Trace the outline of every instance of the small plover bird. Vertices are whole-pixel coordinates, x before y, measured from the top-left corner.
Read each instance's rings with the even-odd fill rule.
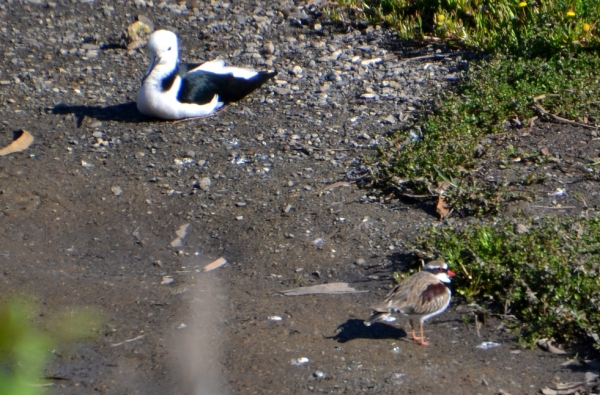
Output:
[[[171,120],[208,116],[215,112],[227,103],[238,101],[258,88],[271,78],[276,75],[276,71],[268,72],[225,66],[224,61],[219,59],[200,64],[179,63],[178,42],[177,36],[172,32],[165,30],[158,30],[151,35],[148,42],[148,47],[150,51],[151,63],[142,81],[137,100],[137,107],[140,112],[148,116]]]
[[[368,326],[374,322],[395,313],[399,312],[409,317],[413,339],[420,345],[427,345],[423,332],[423,323],[428,319],[445,311],[449,305],[451,298],[451,291],[444,283],[451,283],[451,278],[455,275],[444,261],[437,260],[428,263],[424,266],[422,271],[417,272],[394,287],[382,303],[372,307],[374,313],[364,323]],[[419,319],[421,337],[416,337],[413,323],[413,319]]]

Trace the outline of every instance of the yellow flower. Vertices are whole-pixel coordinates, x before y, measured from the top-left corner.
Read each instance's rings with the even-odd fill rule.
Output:
[[[437,18],[438,22],[443,22],[445,20],[445,16],[441,14],[437,16]]]
[[[583,27],[583,31],[588,32],[591,28],[591,27],[588,23],[584,23],[582,27]]]
[[[569,11],[565,14],[569,17],[575,17],[575,15],[576,15],[574,11],[571,10]]]
[[[523,1],[518,4],[520,8],[526,7],[527,6],[527,2]]]

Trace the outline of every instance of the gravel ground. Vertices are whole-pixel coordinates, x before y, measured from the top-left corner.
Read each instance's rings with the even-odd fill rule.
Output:
[[[372,154],[385,135],[412,117],[430,95],[448,86],[469,63],[459,55],[407,62],[407,52],[388,30],[366,26],[361,30],[327,23],[318,4],[253,1],[128,2],[31,0],[0,2],[0,40],[3,50],[0,84],[2,146],[9,144],[15,130],[26,129],[37,138],[29,151],[0,158],[0,199],[2,206],[0,253],[2,295],[21,291],[34,294],[45,317],[71,306],[86,305],[102,311],[105,319],[99,338],[54,353],[47,374],[55,394],[105,393],[110,394],[245,394],[356,393],[533,394],[554,381],[581,381],[586,368],[581,365],[560,366],[567,358],[535,350],[522,350],[498,320],[487,321],[477,336],[466,306],[457,303],[424,326],[432,345],[424,348],[406,339],[407,321],[363,327],[370,305],[384,296],[392,284],[390,273],[409,264],[406,245],[424,228],[437,223],[432,202],[409,205],[355,186],[367,170],[360,159]],[[148,60],[145,48],[128,49],[125,31],[142,14],[158,28],[172,29],[180,36],[182,61],[200,62],[220,57],[233,65],[278,70],[278,77],[248,98],[210,118],[176,123],[152,121],[138,113],[133,102]],[[281,296],[282,289],[339,281],[348,282],[361,293],[342,295]],[[209,273],[199,273],[202,266],[221,256],[229,263]],[[444,49],[429,47],[409,51],[414,55],[444,55]],[[592,180],[585,179],[577,188],[596,199]],[[553,153],[568,148],[563,141],[552,142]],[[499,344],[491,349],[475,348],[485,341]],[[583,140],[594,137],[577,128]]]

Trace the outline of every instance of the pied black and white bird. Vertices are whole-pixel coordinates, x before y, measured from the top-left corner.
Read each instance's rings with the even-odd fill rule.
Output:
[[[423,331],[423,323],[428,319],[445,311],[449,305],[451,298],[451,291],[445,284],[451,282],[451,278],[455,275],[444,261],[436,260],[428,263],[424,266],[422,271],[417,272],[394,287],[383,302],[372,307],[374,311],[371,316],[364,322],[367,326],[394,313],[401,313],[409,317],[413,339],[420,345],[427,345]],[[418,320],[420,325],[420,337],[416,336],[414,328],[413,319]]]
[[[148,47],[150,51],[151,62],[138,94],[137,105],[138,110],[145,115],[162,119],[175,120],[188,118],[209,116],[228,103],[238,101],[257,89],[270,79],[276,75],[276,71],[269,72],[226,66],[223,60],[215,60],[200,64],[179,63],[178,37],[172,32],[165,30],[158,30],[151,35],[148,42]]]

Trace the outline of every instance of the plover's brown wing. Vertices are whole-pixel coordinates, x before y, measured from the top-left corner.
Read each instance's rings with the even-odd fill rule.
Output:
[[[371,316],[363,322],[368,326],[374,322],[383,318],[394,312],[401,311],[401,309],[404,305],[403,301],[406,299],[406,295],[411,292],[410,290],[418,280],[421,277],[429,275],[429,273],[420,271],[416,273],[397,285],[389,292],[384,301],[376,305],[372,306],[373,312]]]
[[[411,276],[399,284],[395,286],[381,303],[372,306],[373,312],[388,313],[399,311],[403,311],[407,304],[415,304],[418,296],[416,289],[422,284],[433,281],[439,282],[433,274],[427,272],[421,271]]]
[[[441,312],[446,309],[451,297],[451,292],[444,284],[440,282],[430,283],[422,288],[416,299],[411,297],[410,310],[408,307],[405,312],[408,314],[424,316],[429,316],[433,314]]]

